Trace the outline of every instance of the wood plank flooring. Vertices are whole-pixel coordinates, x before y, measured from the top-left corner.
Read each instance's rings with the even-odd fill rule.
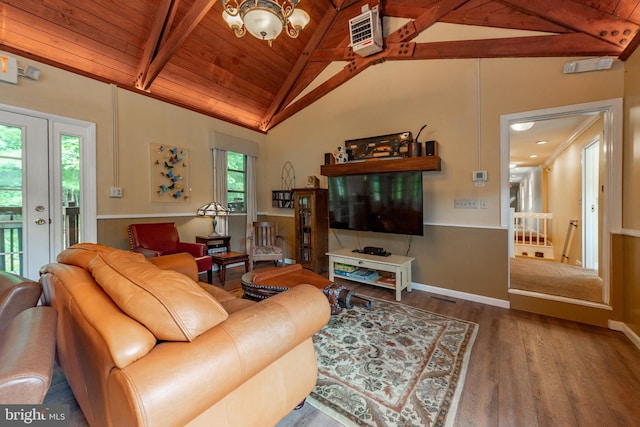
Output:
[[[539,426],[560,427],[581,426],[616,427],[640,425],[640,351],[620,332],[534,314],[505,309],[452,298],[436,298],[431,294],[415,290],[410,293],[402,291],[402,303],[437,313],[478,323],[479,330],[472,352],[467,374],[454,426]],[[279,423],[277,427],[335,427],[340,425],[308,404],[300,410],[293,412]],[[360,295],[390,300],[395,298],[393,290],[345,281],[340,282]],[[57,403],[69,403],[77,408],[72,395],[64,396],[64,378],[61,384],[53,385],[47,400]],[[240,277],[245,272],[241,266],[228,269],[225,289],[232,290],[240,287]],[[72,415],[72,426],[86,426],[81,413],[76,409]],[[214,272],[214,282],[220,280]]]

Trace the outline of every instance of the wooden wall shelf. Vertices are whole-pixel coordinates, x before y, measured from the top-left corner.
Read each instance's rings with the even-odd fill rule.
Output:
[[[387,172],[418,171],[441,171],[441,160],[439,156],[424,156],[422,157],[412,157],[396,159],[375,159],[357,162],[352,162],[337,164],[325,165],[321,165],[321,175],[330,177],[335,176],[352,175],[372,173]]]

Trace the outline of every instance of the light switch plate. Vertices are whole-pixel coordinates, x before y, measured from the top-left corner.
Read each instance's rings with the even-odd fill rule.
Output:
[[[122,196],[122,188],[120,187],[110,187],[110,197],[113,198],[121,198]]]

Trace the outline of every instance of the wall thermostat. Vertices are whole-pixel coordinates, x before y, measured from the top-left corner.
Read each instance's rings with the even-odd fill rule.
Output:
[[[479,171],[474,171],[473,174],[473,181],[477,183],[484,183],[487,179],[487,171],[485,170],[481,170]]]

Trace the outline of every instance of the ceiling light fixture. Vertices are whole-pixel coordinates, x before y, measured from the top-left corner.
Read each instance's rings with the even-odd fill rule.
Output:
[[[515,123],[510,125],[511,129],[515,131],[525,131],[530,129],[534,124],[534,122],[522,122],[520,123]]]
[[[297,38],[300,32],[310,21],[309,15],[303,10],[295,8],[300,0],[221,0],[224,8],[222,15],[229,26],[235,33],[238,38],[243,37],[247,31],[259,39],[268,41],[270,46],[284,28],[290,38]]]
[[[548,143],[548,141],[544,140],[539,140],[541,141],[537,141],[536,144],[541,145]]]

